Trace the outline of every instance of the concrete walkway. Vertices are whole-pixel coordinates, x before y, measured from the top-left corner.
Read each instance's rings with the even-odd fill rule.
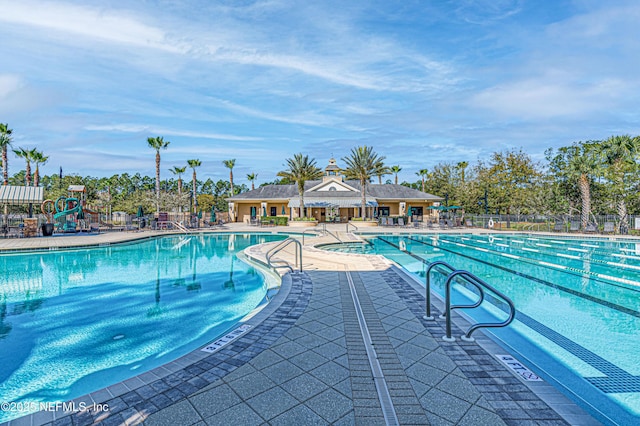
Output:
[[[596,421],[545,383],[536,382],[533,388],[509,370],[478,343],[491,348],[492,342],[482,337],[479,343],[443,342],[444,321],[424,321],[424,289],[382,257],[331,253],[311,247],[320,242],[337,242],[332,236],[307,240],[303,256],[304,273],[286,274],[280,292],[266,308],[248,322],[251,329],[213,354],[197,351],[175,362],[84,398],[88,402],[109,404],[109,411],[84,411],[48,420],[51,425],[125,424],[168,425],[262,425],[384,424],[449,425],[596,425]],[[250,257],[262,262],[272,244],[249,248],[246,252]],[[34,415],[31,420],[17,419],[11,425],[48,423]],[[334,232],[342,240],[358,238],[335,227]],[[293,245],[278,256],[293,263]],[[234,231],[257,230],[237,227]],[[454,326],[454,336],[462,332]]]

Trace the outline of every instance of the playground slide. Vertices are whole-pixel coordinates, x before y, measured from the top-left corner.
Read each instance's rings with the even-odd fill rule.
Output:
[[[62,227],[63,231],[68,232],[75,232],[77,224],[74,220],[70,221],[66,220],[67,215],[73,215],[77,214],[82,211],[82,206],[77,198],[69,198],[61,197],[55,202],[55,207],[58,212],[54,214],[54,219],[59,220],[64,222]]]
[[[69,209],[59,211],[59,212],[54,214],[54,219],[64,218],[65,216],[78,213],[81,209],[81,205],[80,204],[76,198],[67,198],[64,203],[68,206],[71,202],[75,202],[75,205]]]

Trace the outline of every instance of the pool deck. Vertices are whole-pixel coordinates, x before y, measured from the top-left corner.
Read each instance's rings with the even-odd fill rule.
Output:
[[[477,342],[443,342],[444,320],[424,321],[424,288],[411,277],[381,256],[334,253],[316,249],[315,244],[337,242],[333,235],[305,239],[302,273],[288,273],[283,276],[281,290],[266,307],[245,322],[251,328],[212,354],[197,350],[171,363],[75,400],[95,408],[82,411],[43,411],[11,421],[9,425],[88,425],[92,424],[211,425],[235,423],[239,425],[375,424],[464,425],[596,425],[600,423],[545,382],[526,382],[500,362],[495,355],[508,353],[480,332],[474,334]],[[111,244],[167,233],[147,231],[143,232],[115,232],[91,235],[0,240],[0,250],[38,249]],[[207,232],[292,232],[288,227],[259,228],[238,224],[229,224]],[[250,247],[244,252],[256,261],[264,263],[266,251],[276,243]],[[357,235],[346,233],[345,224],[327,227],[343,241],[358,240]],[[427,230],[371,228],[366,232],[423,232]],[[293,263],[293,246],[289,247],[278,256]],[[459,317],[454,325],[454,336],[460,336],[463,320]],[[438,315],[441,302],[435,299],[432,310]],[[464,229],[447,232],[485,231]]]

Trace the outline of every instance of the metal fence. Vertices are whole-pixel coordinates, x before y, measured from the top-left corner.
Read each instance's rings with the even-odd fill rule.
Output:
[[[583,231],[604,232],[606,229],[613,228],[613,233],[625,234],[628,233],[640,233],[640,216],[636,215],[629,216],[621,224],[617,215],[591,215],[589,222],[590,225],[595,225],[595,229],[590,227],[590,230],[582,229],[581,222],[581,217],[578,215],[555,215],[551,216],[541,215],[464,215],[464,221],[467,226],[505,230],[544,231],[550,232],[557,231],[559,227],[567,231]]]

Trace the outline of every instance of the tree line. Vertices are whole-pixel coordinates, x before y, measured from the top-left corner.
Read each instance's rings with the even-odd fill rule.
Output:
[[[545,161],[536,161],[521,149],[509,149],[492,153],[488,159],[475,161],[443,162],[429,168],[422,168],[416,172],[417,180],[400,184],[443,197],[444,204],[460,206],[467,213],[476,214],[565,215],[580,216],[583,228],[594,220],[593,215],[617,215],[620,226],[626,225],[629,212],[640,212],[640,136],[621,135],[602,140],[579,141],[563,147],[545,151]],[[147,145],[155,151],[156,177],[124,173],[102,178],[55,174],[48,176],[39,176],[39,166],[47,162],[48,157],[34,149],[18,148],[13,152],[25,161],[26,168],[10,177],[7,170],[7,151],[11,144],[12,131],[7,124],[0,123],[0,143],[4,184],[44,186],[47,199],[65,195],[68,185],[86,185],[89,204],[109,207],[113,210],[134,213],[141,204],[148,211],[208,211],[214,206],[219,211],[227,211],[227,197],[250,190],[245,184],[234,185],[233,178],[234,159],[221,161],[229,171],[229,180],[198,180],[196,170],[202,163],[197,159],[188,160],[184,167],[176,166],[169,171],[176,177],[160,180],[161,161],[160,152],[171,144],[160,137],[147,138]],[[385,166],[383,157],[374,152],[370,146],[352,148],[350,155],[341,159],[347,166],[343,171],[348,178],[360,180],[362,187],[376,180],[383,184],[383,176],[394,175],[396,185],[401,165]],[[298,154],[287,160],[288,169],[277,173],[280,179],[260,184],[304,184],[304,180],[319,178],[322,174],[314,159]],[[191,191],[183,191],[182,176],[189,166],[192,170]],[[258,174],[251,173],[246,176],[254,189]],[[31,177],[31,163],[35,163],[35,174]],[[384,183],[392,184],[391,178]]]

